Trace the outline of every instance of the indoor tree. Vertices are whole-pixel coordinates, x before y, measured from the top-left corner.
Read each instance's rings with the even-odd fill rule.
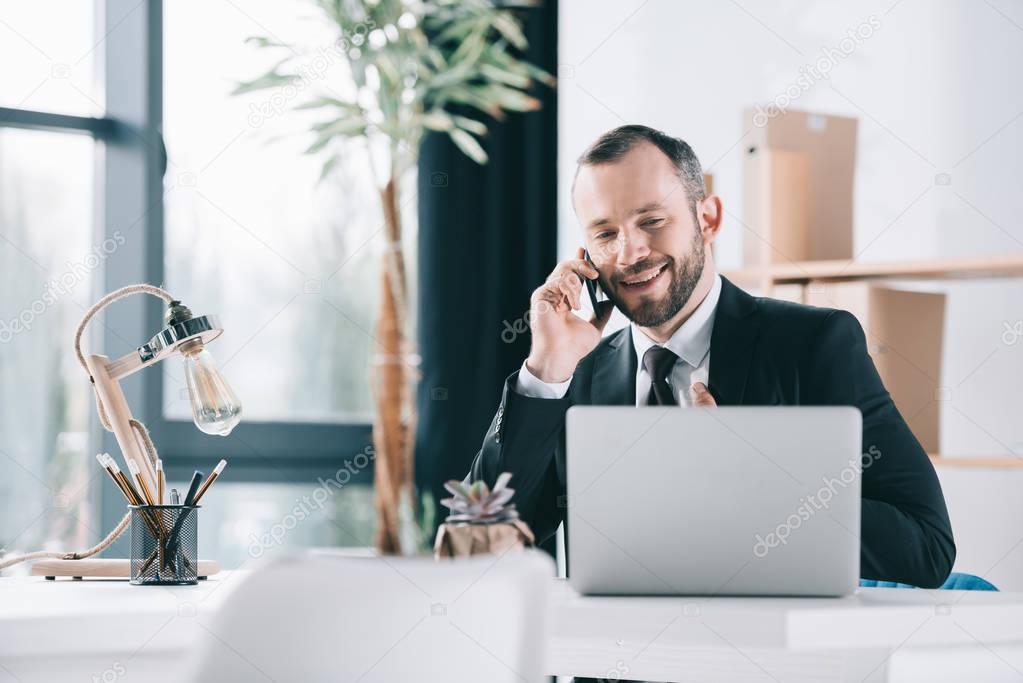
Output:
[[[406,261],[402,248],[402,206],[399,181],[415,165],[421,140],[428,130],[446,134],[463,153],[481,165],[488,159],[479,139],[487,133],[487,119],[499,120],[506,111],[524,112],[538,109],[539,101],[528,93],[536,82],[553,86],[552,76],[521,57],[527,47],[520,11],[536,2],[485,0],[313,0],[337,36],[328,53],[347,65],[346,84],[310,77],[310,59],[324,59],[323,47],[284,43],[269,35],[249,38],[257,48],[280,52],[280,60],[266,73],[237,87],[235,94],[267,89],[289,90],[295,108],[320,112],[320,120],[311,126],[312,141],[306,152],[325,156],[321,179],[327,178],[352,142],[365,143],[369,149],[367,170],[377,182],[386,242],[381,271],[381,294],[375,329],[377,351],[371,372],[374,401],[375,492],[378,521],[376,543],[381,553],[401,553],[399,510],[411,503],[413,480],[413,411],[414,349],[408,326],[408,289]]]

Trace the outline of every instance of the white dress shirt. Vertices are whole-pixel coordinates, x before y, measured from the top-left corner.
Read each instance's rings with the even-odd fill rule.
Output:
[[[701,303],[663,346],[675,353],[679,357],[667,378],[681,406],[691,406],[689,388],[698,381],[709,387],[710,346],[715,314],[721,290],[721,280],[719,275],[715,275],[712,288]],[[534,376],[523,363],[518,375],[515,391],[521,395],[533,398],[560,399],[567,393],[572,378],[560,383],[546,383]],[[636,405],[646,405],[652,379],[643,364],[643,356],[648,349],[657,344],[643,333],[636,325],[631,324],[632,340],[637,359],[636,392]]]

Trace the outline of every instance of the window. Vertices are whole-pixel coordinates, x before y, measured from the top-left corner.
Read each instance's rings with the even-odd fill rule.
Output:
[[[276,57],[245,42],[258,34],[281,42],[331,46],[334,37],[315,6],[266,0],[241,4],[179,0],[164,5],[163,124],[168,160],[165,188],[164,283],[192,309],[219,313],[226,333],[209,347],[244,405],[243,422],[227,440],[201,436],[191,424],[187,395],[178,363],[159,376],[165,433],[173,433],[173,457],[180,467],[208,468],[221,456],[229,458],[231,469],[219,485],[217,503],[200,522],[204,546],[227,566],[287,544],[356,545],[371,543],[374,518],[369,467],[310,514],[278,541],[277,534],[285,522],[295,523],[294,508],[368,444],[372,405],[370,374],[380,264],[384,242],[378,197],[365,150],[356,144],[321,182],[322,156],[307,155],[309,116],[292,110],[291,90],[261,90],[242,96],[231,95],[237,84],[270,68]],[[336,58],[310,64],[310,77],[343,89],[347,80],[346,66]],[[407,249],[415,244],[414,177],[406,179],[404,223]]]
[[[370,359],[382,233],[374,186],[357,150],[321,184],[321,160],[302,154],[303,138],[293,135],[274,145],[269,138],[277,132],[302,130],[302,122],[290,114],[256,122],[248,116],[253,100],[229,95],[236,82],[257,73],[261,56],[244,42],[246,36],[274,31],[317,31],[300,4],[162,2],[155,0],[102,0],[97,4],[43,2],[13,5],[0,15],[0,60],[21,67],[0,72],[0,392],[0,546],[6,550],[84,547],[106,533],[124,514],[124,501],[101,477],[91,455],[99,450],[119,452],[111,434],[99,432],[92,392],[74,357],[70,338],[82,313],[101,293],[138,281],[162,283],[196,310],[220,314],[227,333],[211,347],[245,406],[245,420],[227,439],[205,436],[191,424],[179,362],[129,377],[122,385],[133,412],[149,426],[172,481],[186,481],[194,469],[207,471],[223,456],[231,463],[200,518],[203,553],[233,567],[253,556],[256,541],[290,520],[296,502],[336,475],[370,443]],[[350,470],[323,506],[264,550],[290,544],[365,545],[373,535],[372,466]],[[136,296],[109,308],[104,320],[93,325],[93,349],[119,356],[148,338],[160,324],[163,309],[157,300]],[[129,236],[85,273],[75,265],[120,234]],[[48,282],[75,279],[67,294],[42,300]],[[4,340],[24,310],[32,327]],[[99,510],[89,504],[91,490],[102,494]],[[123,538],[108,555],[126,554]]]
[[[165,5],[164,127],[169,159],[166,202],[166,280],[172,291],[197,305],[216,307],[225,323],[226,333],[212,350],[224,363],[236,390],[244,399],[246,419],[261,421],[369,422],[372,409],[368,371],[371,359],[378,273],[383,239],[376,191],[364,150],[356,146],[323,182],[319,182],[323,158],[302,154],[311,137],[302,133],[309,119],[289,110],[288,90],[262,90],[240,97],[230,95],[236,84],[272,66],[273,57],[245,43],[247,36],[266,35],[315,44],[325,20],[309,15],[312,5],[267,2],[236,4],[183,0]],[[179,381],[165,381],[166,414],[175,420],[188,418],[187,400]],[[325,59],[323,70],[309,77],[345,82],[346,74],[341,63]],[[328,30],[318,40],[328,47],[332,38]]]
[[[11,551],[39,548],[51,543],[85,543],[94,524],[91,513],[89,482],[95,471],[87,455],[89,392],[69,343],[89,298],[93,275],[101,260],[102,249],[91,250],[93,141],[81,136],[0,128],[0,335],[0,485],[3,512],[0,516],[0,547]]]
[[[77,15],[58,25],[51,21],[54,3],[25,4],[0,16],[0,61],[20,66],[0,71],[0,143],[0,430],[0,551],[15,553],[47,547],[87,547],[99,526],[91,496],[96,467],[89,454],[90,390],[70,345],[78,321],[91,303],[94,281],[102,272],[113,243],[105,245],[94,225],[94,170],[97,142],[86,134],[89,123],[13,108],[33,106],[55,111],[93,113],[96,108],[91,95],[92,17],[87,5],[67,9]]]
[[[98,49],[94,29],[94,4],[89,2],[62,2],[58,0],[38,0],[24,3],[6,3],[0,17],[0,64],[6,65],[0,74],[0,107],[96,116],[103,114],[96,91],[95,66]]]

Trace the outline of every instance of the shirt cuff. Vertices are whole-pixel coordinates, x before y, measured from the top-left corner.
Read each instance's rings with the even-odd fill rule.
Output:
[[[571,377],[564,382],[548,383],[539,379],[528,370],[524,362],[517,376],[515,392],[528,398],[557,399],[563,398],[567,392],[572,379]]]

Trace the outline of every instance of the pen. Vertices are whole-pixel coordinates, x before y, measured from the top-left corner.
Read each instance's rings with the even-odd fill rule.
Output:
[[[203,473],[199,471],[195,471],[192,478],[183,503],[186,506],[190,506],[194,505],[195,497],[201,481],[203,477]]]
[[[164,505],[165,476],[162,463],[162,459],[157,459],[156,462],[157,484],[157,499],[156,503],[159,505]]]
[[[180,505],[180,497],[178,492],[176,488],[172,488],[170,491],[170,505]]]
[[[189,511],[182,511],[179,515],[175,524],[168,537],[166,545],[166,551],[164,555],[164,560],[167,561],[169,557],[175,557],[177,553],[177,549],[180,532]],[[195,497],[201,481],[203,477],[203,473],[195,470],[183,503],[184,507],[190,507],[194,505]]]
[[[227,464],[226,460],[221,459],[211,474],[202,484],[195,496],[193,504],[198,504],[205,493],[217,479],[226,466]]]

